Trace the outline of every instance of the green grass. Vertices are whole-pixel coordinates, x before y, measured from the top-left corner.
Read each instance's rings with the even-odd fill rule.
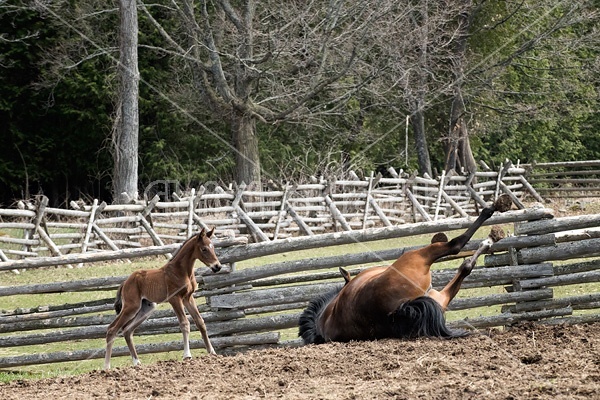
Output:
[[[123,262],[88,264],[81,268],[69,269],[65,267],[27,270],[17,275],[10,272],[0,272],[0,286],[14,286],[41,283],[60,282],[110,276],[126,276],[135,270],[161,267],[166,260],[160,256],[156,258],[136,260],[130,263]],[[284,253],[236,263],[238,269],[286,261],[380,250],[428,244],[431,234],[398,239],[393,239]],[[114,291],[97,291],[91,292],[65,293],[0,297],[0,310],[11,311],[16,309],[87,301],[114,296]],[[18,379],[32,379],[77,374],[101,368],[103,361],[99,359],[94,360],[22,367],[12,371],[0,370],[0,383]],[[11,348],[0,348],[0,357],[7,357],[24,354],[70,351],[84,349],[103,348],[105,344],[104,339],[95,339]],[[448,321],[470,317],[487,316],[499,314],[501,306],[496,306],[448,312]],[[554,288],[555,297],[571,296],[600,291],[600,282],[595,284],[575,285]],[[181,333],[176,334],[147,336],[135,336],[136,344],[181,340]],[[459,292],[458,297],[481,296],[492,293],[503,293],[503,287],[466,289]],[[169,359],[181,359],[181,352],[141,355],[142,362],[146,364]],[[116,367],[132,365],[129,357],[113,357],[112,365]],[[434,269],[447,268],[457,268],[461,261],[454,260],[433,265]],[[281,332],[282,341],[296,338],[297,329],[288,329]],[[474,238],[483,238],[487,235],[488,229],[480,229]],[[204,350],[194,350],[194,358],[204,355]],[[120,337],[115,346],[124,346],[124,340]],[[191,338],[198,339],[200,335],[194,331]],[[164,303],[160,308],[169,308]]]

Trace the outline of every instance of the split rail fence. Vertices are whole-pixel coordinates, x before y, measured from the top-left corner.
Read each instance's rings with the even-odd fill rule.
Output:
[[[520,210],[530,201],[544,202],[544,199],[594,197],[600,196],[600,160],[554,163],[537,163],[514,165],[508,159],[495,171],[482,162],[480,171],[468,176],[453,172],[434,178],[410,175],[390,169],[388,178],[373,174],[362,179],[352,172],[347,179],[329,180],[313,178],[311,183],[294,185],[270,184],[267,190],[252,190],[244,185],[236,187],[211,186],[210,190],[201,187],[180,198],[174,193],[172,201],[160,201],[158,195],[148,201],[139,201],[124,205],[111,205],[95,200],[90,204],[71,202],[71,209],[48,207],[48,199],[42,196],[35,203],[19,202],[17,208],[0,209],[0,262],[31,257],[56,256],[78,253],[127,250],[181,243],[194,231],[202,227],[216,227],[218,236],[243,237],[256,242],[335,231],[346,231],[424,221],[435,221],[445,218],[463,218],[477,213],[486,202],[502,193],[508,193]]]
[[[569,199],[597,197],[600,195],[600,160],[589,160],[585,161],[538,163],[522,164],[518,167],[526,169],[525,177],[538,193],[546,199],[556,199],[565,198]]]
[[[297,236],[310,236],[321,233],[361,230],[367,228],[396,226],[412,222],[435,221],[447,218],[463,218],[475,214],[490,200],[502,193],[509,194],[519,209],[523,209],[525,200],[543,201],[524,176],[526,170],[507,161],[495,172],[488,168],[468,176],[452,173],[435,178],[412,176],[390,169],[391,179],[372,174],[362,179],[350,172],[350,179],[336,180],[313,179],[313,183],[293,185],[272,185],[266,190],[252,190],[245,185],[192,189],[187,196],[164,202],[157,196],[148,201],[135,201],[125,205],[108,205],[95,199],[92,204],[71,203],[71,209],[48,207],[48,198],[41,196],[35,204],[20,202],[16,209],[0,209],[0,262],[24,258],[67,255],[77,253],[117,252],[138,249],[142,252],[149,246],[164,246],[183,242],[192,232],[202,228],[216,227],[217,237],[243,237],[254,243]]]
[[[553,219],[551,210],[544,208],[527,208],[493,216],[485,225],[512,224],[516,236],[509,236],[495,243],[483,261],[464,282],[463,288],[499,287],[496,293],[456,299],[451,303],[451,311],[491,306],[499,307],[500,311],[490,316],[451,321],[451,325],[478,328],[510,325],[521,321],[535,320],[544,323],[582,323],[600,320],[600,215],[593,215]],[[381,263],[396,259],[408,248],[393,249],[318,258],[309,258],[241,269],[229,268],[217,274],[209,273],[208,268],[198,268],[199,291],[195,294],[206,299],[206,303],[199,306],[215,348],[222,352],[269,346],[295,346],[301,343],[296,339],[281,340],[281,334],[297,326],[299,314],[309,300],[343,282],[337,268],[346,266],[353,275],[372,262]],[[13,351],[28,345],[103,338],[108,324],[114,317],[112,306],[115,289],[126,277],[120,276],[84,280],[8,287],[0,287],[0,296],[7,296],[86,291],[106,291],[106,299],[75,304],[54,305],[3,313],[0,317],[0,348]],[[268,255],[353,243],[365,243],[377,240],[466,229],[473,221],[474,216],[358,230],[352,230],[246,244],[215,242],[221,263],[233,265],[238,262]],[[15,355],[0,358],[0,368],[10,368],[27,365],[104,358],[103,347],[76,351]],[[180,332],[172,310],[159,310],[138,329],[139,336]],[[67,256],[53,256],[42,262],[26,259],[0,263],[0,270],[15,268],[32,268],[76,262]],[[171,342],[137,345],[140,354],[182,350],[180,338]],[[433,271],[433,286],[439,288],[446,284],[455,273],[460,261],[454,266]],[[593,289],[586,289],[584,294],[556,297],[553,290],[560,285],[589,285]],[[456,258],[466,257],[477,248],[480,240],[472,240]],[[156,254],[167,254],[175,245],[156,247]],[[114,356],[129,355],[125,345],[114,349]],[[200,339],[191,342],[193,348],[204,347]],[[139,256],[134,248],[127,256]]]

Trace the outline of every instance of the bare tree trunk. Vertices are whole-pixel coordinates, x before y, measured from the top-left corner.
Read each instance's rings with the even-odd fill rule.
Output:
[[[231,120],[233,142],[236,152],[236,159],[235,180],[240,183],[252,184],[254,190],[261,190],[261,172],[259,152],[259,142],[256,130],[256,116],[249,115],[245,109],[241,110],[234,107]],[[251,105],[250,98],[253,82],[258,78],[246,62],[254,57],[254,44],[253,21],[255,13],[256,4],[255,0],[246,0],[241,3],[241,18],[238,24],[238,29],[241,34],[242,40],[237,49],[239,57],[235,64],[234,92],[236,97],[247,106]]]
[[[186,71],[178,75],[186,80],[190,75],[196,87],[191,102],[199,113],[212,112],[211,117],[229,126],[235,161],[234,179],[239,183],[260,183],[261,175],[258,140],[256,129],[258,123],[276,123],[292,120],[322,121],[335,113],[333,105],[348,101],[343,92],[354,93],[362,84],[334,85],[349,75],[354,65],[359,41],[365,40],[366,32],[377,19],[380,12],[360,3],[336,1],[328,2],[286,2],[282,8],[280,2],[249,0],[229,1],[183,0],[172,4],[172,9],[178,13],[172,30],[167,31],[141,1],[138,5],[166,42],[167,54],[177,54],[191,66],[191,75]],[[315,108],[315,103],[322,101],[328,106]],[[183,89],[182,98],[189,92]],[[153,7],[158,13],[160,8]]]
[[[122,203],[127,198],[124,193],[130,198],[137,199],[138,195],[138,142],[139,126],[138,105],[139,83],[138,58],[137,48],[138,44],[138,22],[136,0],[119,0],[120,18],[120,56],[118,70],[120,84],[119,93],[119,108],[115,125],[113,143],[113,158],[114,162],[113,179],[113,201]]]
[[[422,1],[419,7],[418,14],[415,18],[415,22],[419,27],[419,42],[417,45],[419,49],[417,75],[417,86],[415,91],[416,97],[413,103],[412,117],[411,117],[419,168],[419,173],[432,176],[430,157],[426,138],[425,127],[425,101],[427,90],[427,80],[429,56],[429,10],[428,1]]]
[[[236,113],[232,118],[232,135],[234,143],[236,164],[235,173],[235,180],[239,183],[253,184],[255,190],[260,190],[261,172],[259,154],[258,138],[255,129],[255,119],[246,115],[240,115]]]
[[[446,148],[446,160],[445,171],[464,169],[466,173],[476,172],[477,166],[470,145],[469,136],[466,122],[464,117],[465,111],[465,104],[462,93],[462,86],[464,79],[464,63],[466,55],[467,42],[472,19],[471,0],[466,0],[462,2],[462,11],[459,15],[458,19],[459,23],[459,37],[456,42],[455,55],[452,60],[452,64],[454,77],[454,95],[450,112],[450,123]]]
[[[448,171],[453,169],[457,171],[463,169],[468,173],[475,172],[477,168],[476,162],[471,149],[467,127],[464,117],[465,107],[459,87],[453,100],[451,110],[450,129],[449,136],[446,148],[446,161],[445,170]]]
[[[426,138],[424,117],[423,102],[422,100],[418,100],[416,109],[413,113],[411,120],[414,135],[418,161],[419,171],[422,174],[426,173],[432,176],[432,173],[430,159]]]

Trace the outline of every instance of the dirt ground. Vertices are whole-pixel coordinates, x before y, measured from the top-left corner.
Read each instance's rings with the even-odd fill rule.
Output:
[[[18,381],[0,385],[0,399],[80,399],[105,398],[128,399],[259,399],[445,399],[600,399],[600,323],[575,326],[543,326],[525,325],[502,332],[495,331],[454,340],[422,340],[411,341],[385,340],[374,342],[331,343],[326,345],[256,350],[232,356],[201,357],[187,362],[171,361],[137,367],[119,368],[107,372],[99,371],[77,376],[33,381]]]

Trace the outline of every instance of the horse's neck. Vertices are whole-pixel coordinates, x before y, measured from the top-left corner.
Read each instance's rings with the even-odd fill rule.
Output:
[[[165,269],[169,269],[175,272],[183,273],[190,276],[193,272],[193,270],[195,259],[193,256],[193,244],[189,242],[183,245],[183,246],[176,254],[164,267]]]

